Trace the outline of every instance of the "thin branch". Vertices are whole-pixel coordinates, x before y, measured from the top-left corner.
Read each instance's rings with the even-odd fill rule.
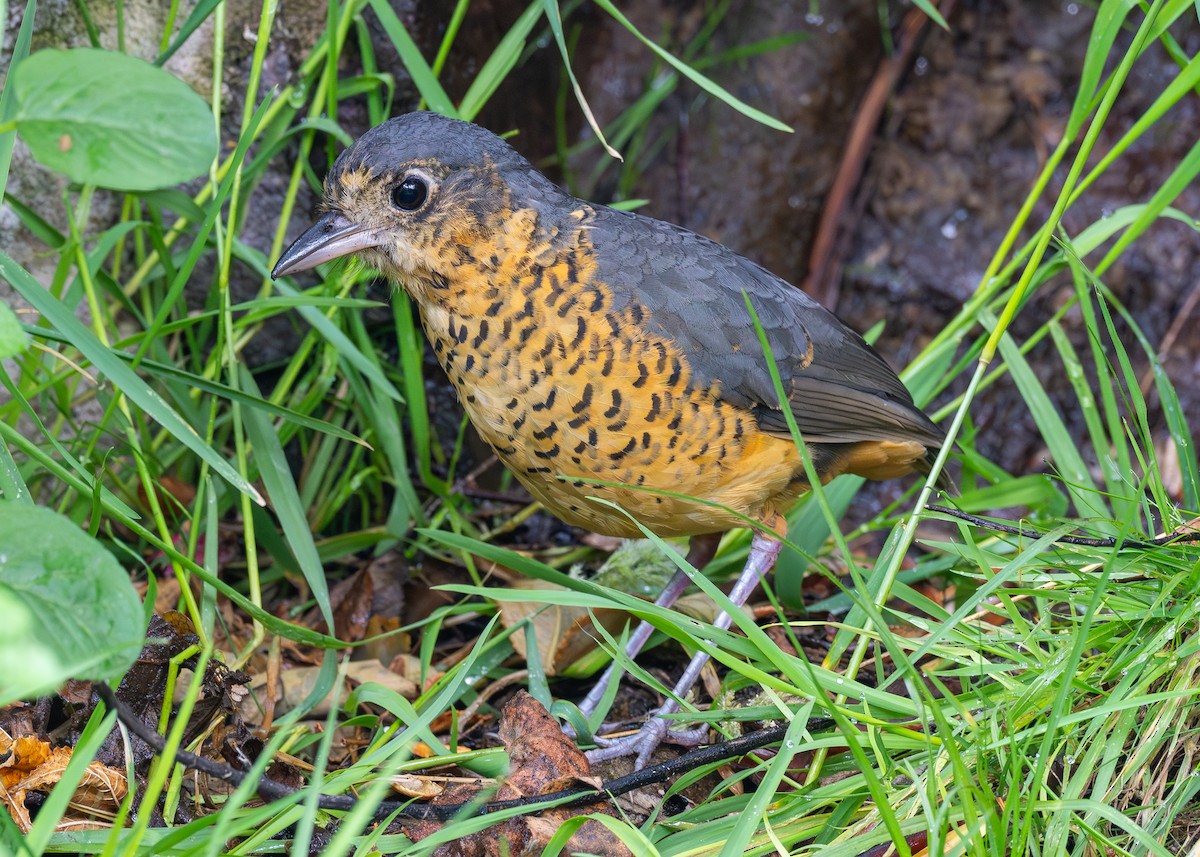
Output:
[[[599,788],[584,787],[518,799],[479,803],[469,802],[439,805],[413,803],[409,801],[382,801],[375,810],[376,818],[395,814],[409,819],[440,820],[486,814],[514,808],[527,808],[532,813],[552,806],[570,808],[592,804],[602,799],[610,799],[648,785],[664,781],[704,765],[741,757],[753,751],[782,741],[788,727],[786,723],[753,732],[739,738],[690,751],[678,757],[605,782]],[[118,699],[107,684],[98,681],[93,687],[108,708],[116,710],[121,721],[128,729],[161,755],[165,746],[165,739],[141,720],[126,704]],[[174,761],[237,787],[247,780],[245,773],[229,766],[179,749],[175,754]],[[284,785],[264,776],[254,784],[259,797],[269,800],[279,800],[299,796],[303,790]],[[358,805],[360,799],[351,795],[321,795],[317,801],[321,810],[348,811]],[[810,731],[823,731],[834,727],[832,719],[809,720]]]

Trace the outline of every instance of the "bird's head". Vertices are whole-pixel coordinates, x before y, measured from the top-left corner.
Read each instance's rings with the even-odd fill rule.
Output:
[[[338,157],[324,184],[324,215],[283,253],[271,274],[275,277],[296,273],[353,253],[412,292],[419,293],[428,282],[445,282],[464,261],[491,257],[514,244],[514,214],[558,200],[564,194],[500,138],[481,127],[421,111],[397,117],[371,129]]]

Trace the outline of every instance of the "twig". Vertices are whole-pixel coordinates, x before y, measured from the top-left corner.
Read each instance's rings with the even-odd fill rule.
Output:
[[[516,808],[528,808],[531,813],[553,806],[569,808],[591,804],[603,799],[616,797],[641,787],[666,780],[704,765],[739,757],[783,740],[789,724],[782,724],[751,733],[742,737],[690,751],[672,760],[647,767],[625,776],[606,781],[598,788],[585,787],[516,799],[479,803],[469,802],[439,805],[413,803],[409,801],[382,801],[375,811],[376,818],[395,814],[410,819],[445,820],[460,816],[467,817]],[[99,682],[93,686],[107,707],[116,711],[123,724],[158,753],[164,751],[165,739],[137,717],[127,705],[119,700],[107,684]],[[173,761],[237,787],[247,779],[245,773],[229,766],[179,749]],[[303,790],[290,787],[264,776],[255,783],[255,790],[263,799],[278,800],[298,796]],[[351,795],[321,795],[317,805],[324,810],[349,811],[359,804],[360,798]],[[810,731],[823,731],[834,727],[832,719],[809,720]]]
[[[802,289],[832,311],[838,303],[842,267],[837,251],[837,240],[844,227],[843,217],[850,204],[851,194],[861,179],[870,150],[870,138],[874,134],[889,99],[894,92],[901,76],[911,63],[929,20],[922,10],[915,8],[910,10],[901,24],[896,51],[881,62],[857,110],[844,147],[845,155],[840,162],[822,209],[809,258],[809,272]],[[947,17],[953,8],[953,0],[943,0],[940,11]]]

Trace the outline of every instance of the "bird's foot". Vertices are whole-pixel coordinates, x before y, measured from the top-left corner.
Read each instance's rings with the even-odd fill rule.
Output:
[[[707,725],[688,730],[670,730],[670,721],[655,715],[635,734],[613,739],[595,737],[598,748],[585,752],[590,764],[631,755],[636,755],[634,770],[640,770],[645,767],[654,751],[663,743],[687,747],[695,747],[705,742],[709,731]]]

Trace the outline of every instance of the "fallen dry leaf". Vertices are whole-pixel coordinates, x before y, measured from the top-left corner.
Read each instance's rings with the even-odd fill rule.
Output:
[[[410,700],[418,697],[420,692],[413,681],[398,674],[376,660],[351,661],[346,668],[347,684],[333,690],[309,712],[309,718],[323,718],[332,706],[341,704],[349,693],[351,687],[360,685],[369,681],[379,684]],[[279,672],[275,696],[274,715],[279,716],[292,709],[308,697],[319,678],[320,667],[296,667]],[[266,696],[268,673],[255,676],[250,686],[251,692],[239,705],[239,713],[247,722],[256,723],[260,716],[256,696]]]
[[[393,789],[404,796],[423,799],[431,799],[443,793],[445,787],[442,782],[436,782],[428,778],[410,775],[396,775],[391,778],[391,784]]]
[[[19,736],[14,740],[0,729],[0,786],[0,798],[23,834],[31,830],[32,820],[25,800],[30,792],[49,793],[58,783],[72,756],[72,749],[67,747],[51,748],[49,744],[33,736]],[[107,826],[105,819],[114,815],[127,792],[125,773],[93,761],[87,768],[70,801],[70,805],[77,813],[64,815],[55,830],[98,828]]]
[[[509,755],[510,769],[494,796],[494,800],[529,798],[582,785],[599,786],[586,759],[541,704],[526,692],[520,690],[505,707],[499,723],[499,735]],[[434,851],[435,857],[512,857],[541,854],[552,836],[568,819],[597,814],[616,815],[606,800],[582,807],[549,809],[538,813],[511,818],[485,830],[444,845]],[[602,824],[590,818],[574,833],[562,853],[590,853],[621,857],[632,853]],[[469,800],[480,791],[480,784],[452,785],[430,803],[437,805],[457,804]],[[441,830],[441,821],[400,821],[406,834],[415,842]]]
[[[539,655],[546,674],[552,676],[596,648],[599,635],[593,628],[592,614],[584,608],[522,601],[497,599],[501,622],[507,629],[528,619],[532,622]],[[629,618],[621,611],[600,610],[595,612],[596,617],[610,633],[616,633]],[[544,581],[526,578],[516,578],[509,584],[509,588],[519,590],[564,590],[560,586]],[[527,659],[526,636],[518,632],[509,638],[518,655]]]

